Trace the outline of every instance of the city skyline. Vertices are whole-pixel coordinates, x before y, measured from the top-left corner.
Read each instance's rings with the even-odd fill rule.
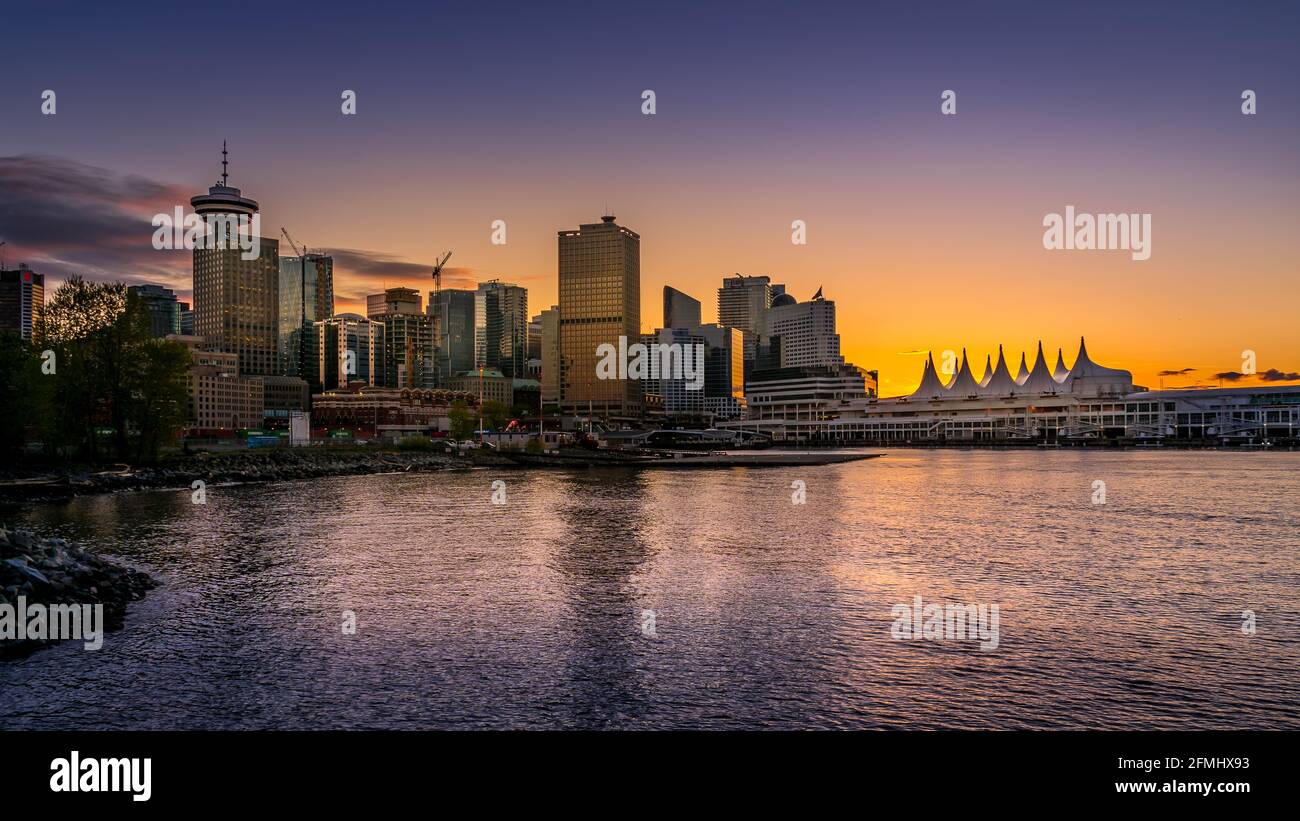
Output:
[[[153,78],[142,64],[119,65],[100,16],[75,19],[47,61],[17,63],[0,92],[0,106],[14,124],[0,153],[0,238],[8,269],[23,261],[46,276],[51,293],[66,274],[163,285],[190,301],[189,253],[152,250],[150,219],[206,189],[220,175],[219,142],[231,141],[230,182],[260,202],[268,238],[284,227],[310,250],[334,256],[338,312],[364,313],[364,295],[400,285],[431,291],[430,270],[444,248],[456,251],[442,287],[468,289],[493,278],[526,286],[537,309],[558,301],[554,232],[610,212],[642,236],[641,305],[658,305],[665,284],[702,301],[704,322],[717,321],[713,292],[727,275],[768,275],[804,302],[819,288],[837,304],[845,360],[880,372],[883,395],[915,389],[920,352],[967,347],[973,360],[1087,334],[1096,352],[1149,386],[1219,385],[1215,374],[1241,371],[1242,351],[1256,351],[1259,373],[1300,371],[1300,350],[1288,311],[1300,293],[1288,234],[1299,213],[1300,164],[1288,139],[1300,117],[1295,90],[1269,81],[1300,66],[1281,29],[1259,25],[1237,39],[1218,36],[1236,22],[1229,11],[1203,8],[1172,23],[1155,11],[1109,7],[1107,14],[1062,25],[1062,9],[1024,20],[1025,6],[930,17],[901,10],[797,14],[737,20],[707,8],[693,15],[690,33],[673,35],[667,12],[644,11],[607,72],[589,68],[614,45],[596,44],[586,58],[539,59],[536,76],[524,79],[494,67],[463,81],[442,70],[489,44],[519,46],[521,58],[553,51],[542,32],[566,42],[565,15],[522,9],[505,20],[470,14],[464,40],[436,56],[409,57],[420,76],[439,76],[435,89],[406,78],[380,87],[373,79],[397,58],[351,61],[313,73],[273,55],[264,58],[275,87],[242,95],[216,88],[210,105],[179,122],[112,95],[112,87],[149,80],[161,95],[182,93],[184,74]],[[1061,252],[1044,249],[1042,220],[1071,206],[1085,212],[1152,213],[1153,254],[1143,262],[1119,252]],[[217,20],[213,36],[228,34],[221,59],[258,48],[270,34]],[[780,24],[794,19],[817,30],[819,47],[780,47]],[[408,11],[400,20],[368,24],[353,36],[397,38],[422,15]],[[153,59],[208,63],[218,58],[163,39]],[[889,41],[922,30],[935,42],[925,62]],[[327,6],[312,26],[324,33],[340,32],[347,19]],[[710,36],[740,31],[749,47],[715,52]],[[16,11],[13,30],[40,26],[48,10]],[[1248,87],[1259,94],[1259,114],[1242,115],[1239,95]],[[339,92],[356,88],[358,114],[340,114]],[[40,114],[40,93],[59,91],[57,115]],[[940,114],[941,92],[956,89],[957,115]],[[806,221],[808,245],[789,242],[795,219]],[[645,89],[656,91],[657,113],[641,114]],[[509,227],[505,245],[492,245],[493,221]],[[127,12],[112,25],[156,26]],[[659,317],[643,310],[640,331],[653,331]],[[577,81],[589,92],[567,96],[557,90]],[[1046,71],[1036,61],[1049,51],[1060,66]],[[1090,59],[1100,41],[1111,60]],[[1015,36],[997,30],[1015,17]]]

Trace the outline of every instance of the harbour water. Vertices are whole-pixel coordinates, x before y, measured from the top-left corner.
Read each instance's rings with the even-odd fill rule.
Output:
[[[189,490],[92,496],[3,515],[5,523],[71,539],[149,571],[162,581],[95,653],[67,644],[0,666],[0,729],[253,728],[1300,728],[1300,453],[889,450],[881,459],[811,468],[698,470],[475,471],[343,477],[281,484],[208,487],[205,505],[193,504]],[[896,640],[893,607],[925,602],[998,605],[1000,636],[996,650],[963,640]],[[344,632],[345,610],[356,614],[355,634]]]

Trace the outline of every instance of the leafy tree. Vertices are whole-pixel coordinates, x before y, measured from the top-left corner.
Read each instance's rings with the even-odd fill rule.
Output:
[[[510,420],[510,409],[506,404],[498,400],[488,400],[483,403],[482,414],[486,423],[495,431],[501,431]]]
[[[448,414],[452,437],[458,440],[463,440],[471,437],[475,428],[475,420],[465,401],[458,399],[451,404]]]
[[[8,461],[16,459],[24,447],[28,429],[44,427],[48,415],[51,378],[41,373],[41,360],[28,342],[15,333],[0,333],[0,406],[4,412],[4,422],[0,427],[0,454]]]
[[[122,283],[92,283],[74,275],[56,290],[46,309],[41,343],[55,352],[57,367],[50,412],[49,442],[57,452],[76,455],[95,461],[102,457],[97,428],[111,428],[111,454],[123,460],[152,458],[183,424],[187,414],[190,356],[182,344],[152,338],[147,309]]]

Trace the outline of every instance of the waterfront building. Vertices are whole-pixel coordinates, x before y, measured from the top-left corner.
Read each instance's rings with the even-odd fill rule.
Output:
[[[996,364],[987,356],[984,375],[976,379],[965,350],[957,374],[946,383],[940,378],[931,355],[924,364],[920,386],[909,395],[889,398],[829,399],[816,408],[782,407],[751,389],[751,419],[739,424],[767,432],[776,439],[849,443],[966,443],[985,442],[1063,444],[1118,442],[1143,443],[1262,444],[1265,440],[1295,442],[1300,432],[1300,386],[1261,386],[1214,389],[1151,390],[1133,384],[1131,372],[1094,363],[1082,339],[1072,365],[1067,368],[1059,348],[1055,367],[1049,367],[1040,343],[1034,363],[1019,380],[1011,375],[1001,348]]]
[[[479,285],[475,294],[475,313],[474,336],[476,359],[475,366],[498,370],[510,378],[524,378],[527,355],[528,335],[527,290],[519,286],[492,280]]]
[[[780,367],[752,371],[746,383],[745,397],[748,404],[749,419],[756,421],[770,420],[784,422],[822,421],[837,418],[848,405],[875,397],[876,387],[873,379],[865,372],[851,365],[841,364]]]
[[[325,430],[348,430],[360,437],[376,437],[392,440],[414,435],[426,436],[450,432],[449,410],[453,402],[462,400],[471,411],[477,411],[477,392],[473,394],[442,389],[399,389],[353,384],[347,387],[329,390],[312,396],[312,422],[323,436]]]
[[[279,240],[253,236],[257,249],[256,258],[244,259],[245,252],[234,243],[200,243],[193,249],[194,330],[212,350],[237,354],[242,375],[275,375],[279,373],[278,328]],[[242,195],[240,189],[229,186],[224,147],[222,180],[191,200],[195,213],[205,218],[216,217],[229,219],[250,218],[258,212],[258,202]]]
[[[436,293],[430,292],[428,311],[430,316],[436,318],[436,327],[439,338],[436,342],[435,384],[441,388],[447,380],[459,373],[473,369],[476,365],[475,338],[475,327],[476,291],[465,289],[444,289]]]
[[[368,319],[353,313],[345,313],[314,323],[315,341],[312,348],[317,354],[312,381],[314,394],[329,389],[344,388],[355,382],[373,386],[384,385],[384,326],[382,322]]]
[[[262,427],[273,429],[289,429],[290,420],[295,413],[304,413],[309,411],[311,390],[306,380],[293,376],[264,376],[255,378],[262,382],[263,406]]]
[[[484,369],[480,371],[473,371],[461,373],[448,380],[447,390],[473,394],[476,398],[481,396],[484,402],[496,401],[512,408],[514,404],[514,386],[515,380],[496,369]]]
[[[663,293],[663,328],[671,328],[697,326],[701,325],[701,303],[687,294],[669,286],[664,286]]]
[[[154,284],[128,286],[128,291],[134,294],[148,314],[151,334],[154,338],[163,338],[169,335],[181,333],[181,308],[174,291]]]
[[[33,271],[24,264],[20,264],[16,270],[0,270],[0,332],[14,333],[29,341],[41,336],[44,311],[44,275]]]
[[[334,311],[332,256],[311,253],[300,256],[281,257],[279,269],[279,311],[278,348],[281,375],[299,377],[311,381],[313,390],[320,390],[318,370],[319,353],[316,349],[317,339],[315,323],[333,317]]]
[[[620,336],[630,343],[640,337],[640,235],[617,224],[613,216],[603,216],[601,222],[558,232],[559,328],[559,402],[563,411],[636,421],[641,417],[642,386],[634,380],[597,379],[598,347],[603,344],[618,346]]]

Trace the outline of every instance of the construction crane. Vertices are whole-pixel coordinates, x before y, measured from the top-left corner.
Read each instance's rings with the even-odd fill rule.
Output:
[[[448,250],[436,263],[432,272],[434,290],[431,297],[430,312],[432,316],[431,331],[432,337],[431,350],[434,387],[442,387],[443,381],[440,367],[441,365],[440,349],[441,341],[441,316],[443,308],[441,301],[441,280],[442,272],[453,251]]]
[[[288,233],[286,228],[282,227],[281,232],[284,237],[288,242],[290,246],[300,257],[305,257],[307,254],[306,246],[301,248],[298,245]]]

